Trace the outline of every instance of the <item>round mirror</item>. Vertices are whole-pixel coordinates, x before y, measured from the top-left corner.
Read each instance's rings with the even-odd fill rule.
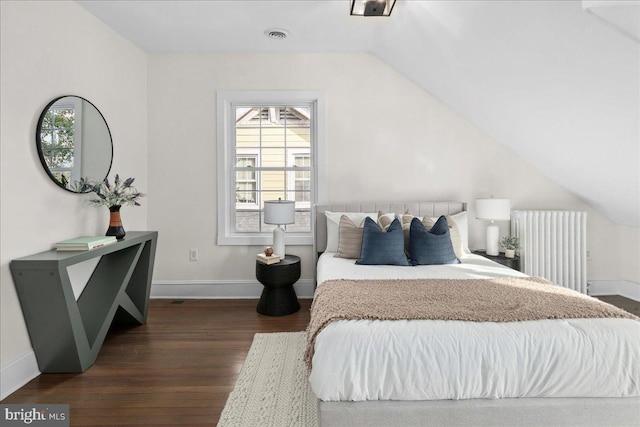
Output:
[[[40,116],[36,132],[36,144],[41,163],[49,176],[55,183],[66,190],[73,192],[81,192],[79,186],[80,179],[84,178],[93,181],[102,181],[108,174],[111,167],[113,152],[111,133],[104,118],[98,109],[90,102],[83,98],[76,96],[65,96],[54,99],[47,105]]]

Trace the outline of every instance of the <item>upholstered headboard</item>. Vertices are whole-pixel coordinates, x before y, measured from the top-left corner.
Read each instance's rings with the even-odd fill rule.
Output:
[[[314,225],[314,252],[318,254],[325,251],[327,242],[327,228],[325,211],[340,212],[375,212],[382,211],[386,213],[404,214],[407,211],[416,216],[430,216],[435,217],[448,214],[452,215],[466,210],[466,203],[458,202],[369,202],[365,203],[348,203],[320,204],[314,205],[313,211]]]

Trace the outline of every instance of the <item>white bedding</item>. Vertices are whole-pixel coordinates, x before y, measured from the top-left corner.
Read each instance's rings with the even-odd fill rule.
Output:
[[[627,319],[568,319],[502,323],[422,320],[400,321],[377,321],[365,320],[332,322],[317,336],[310,380],[314,392],[322,401],[403,400],[423,400],[522,397],[617,397],[640,396],[640,322]],[[470,278],[525,275],[481,257],[470,254],[457,265],[406,267],[355,265],[354,260],[334,258],[332,253],[324,253],[318,263],[318,284],[331,279],[347,278],[356,279]]]
[[[457,264],[422,266],[415,266],[357,265],[353,259],[335,258],[333,253],[325,252],[320,256],[317,266],[317,282],[320,286],[324,281],[336,279],[404,279],[438,278],[455,279],[502,277],[506,276],[527,277],[523,273],[503,266],[482,256],[470,254],[461,259],[462,264]]]

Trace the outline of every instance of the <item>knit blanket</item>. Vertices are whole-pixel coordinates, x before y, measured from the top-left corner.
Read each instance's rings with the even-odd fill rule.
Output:
[[[315,338],[330,322],[338,320],[406,320],[410,319],[467,321],[476,322],[508,322],[550,319],[587,318],[628,318],[640,321],[638,317],[611,305],[575,291],[555,285],[547,280],[539,277],[505,277],[485,279],[348,280],[343,279],[327,281],[317,288],[311,308],[311,318],[307,330],[307,345],[305,353],[305,361],[310,370],[314,351]]]

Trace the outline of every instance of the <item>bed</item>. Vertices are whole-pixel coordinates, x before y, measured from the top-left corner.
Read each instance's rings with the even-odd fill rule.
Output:
[[[520,322],[468,322],[452,320],[339,320],[331,322],[318,333],[313,344],[310,382],[320,401],[320,421],[322,426],[438,426],[449,425],[472,426],[528,426],[551,425],[640,426],[640,321],[624,318],[574,319],[549,319]],[[337,258],[327,251],[327,241],[336,230],[328,231],[325,212],[382,212],[401,215],[408,211],[417,216],[461,215],[466,209],[465,204],[456,202],[411,202],[316,205],[314,211],[318,289],[339,279],[357,280],[487,279],[510,280],[527,276],[465,250],[461,264],[411,267],[355,265],[354,260]],[[488,352],[492,357],[477,356]],[[462,237],[466,241],[466,229]]]

